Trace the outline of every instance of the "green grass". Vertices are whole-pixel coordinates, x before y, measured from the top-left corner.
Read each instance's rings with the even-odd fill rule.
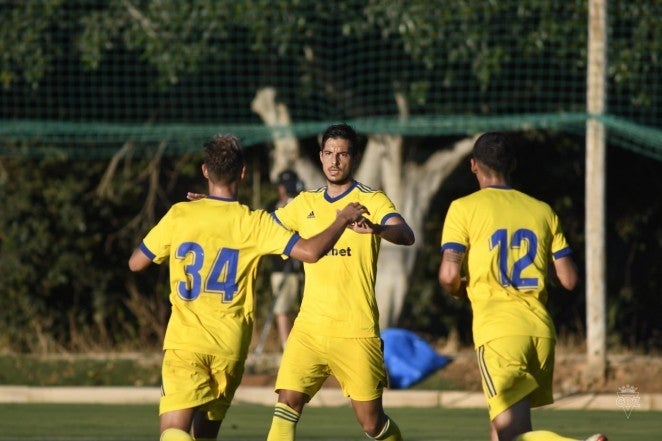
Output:
[[[0,441],[65,441],[152,441],[157,439],[158,421],[156,405],[7,404],[0,404]],[[628,419],[622,411],[577,411],[546,409],[534,411],[534,428],[550,429],[566,436],[584,437],[599,431],[605,432],[612,441],[662,440],[662,412],[633,411]],[[407,441],[483,441],[489,438],[487,416],[485,409],[391,408],[387,412],[399,425]],[[327,408],[307,407],[298,427],[297,440],[366,441],[349,406]],[[221,430],[220,440],[265,440],[271,419],[272,407],[238,404],[231,408]]]

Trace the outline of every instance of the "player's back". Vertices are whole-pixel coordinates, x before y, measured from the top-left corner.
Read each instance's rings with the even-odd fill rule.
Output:
[[[144,244],[155,256],[155,261],[169,259],[171,289],[170,298],[173,310],[169,324],[164,347],[197,349],[200,353],[211,347],[237,346],[238,342],[232,339],[245,339],[245,329],[252,326],[254,302],[254,286],[259,260],[263,255],[285,253],[292,242],[294,235],[277,225],[267,213],[261,210],[253,211],[236,201],[209,197],[198,201],[175,204],[145,238]]]
[[[551,247],[556,218],[550,207],[545,203],[516,190],[508,188],[486,188],[459,200],[457,204],[463,213],[463,218],[470,242],[468,246],[468,264],[472,288],[485,283],[492,286],[511,287],[518,290],[542,289],[551,252]],[[510,262],[516,268],[507,268]]]
[[[453,216],[448,215],[449,231],[465,231],[456,237],[467,237],[467,289],[474,314],[474,339],[478,343],[500,335],[537,335],[543,337],[555,337],[554,327],[545,307],[547,296],[545,281],[553,244],[558,247],[566,246],[565,239],[554,242],[555,234],[558,230],[558,218],[547,204],[511,188],[487,187],[452,203]]]

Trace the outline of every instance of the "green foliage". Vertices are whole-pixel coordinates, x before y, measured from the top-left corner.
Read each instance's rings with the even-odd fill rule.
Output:
[[[151,357],[147,354],[142,354],[138,357],[102,354],[96,357],[43,357],[31,355],[0,355],[0,385],[48,386],[160,386],[160,366],[161,360],[160,353],[156,353]]]
[[[528,130],[521,162],[528,165],[515,176],[523,187],[558,210],[574,249],[583,250],[583,143],[572,134],[583,133],[585,99],[587,2],[580,0],[562,2],[454,0],[431,6],[429,1],[343,0],[332,2],[295,0],[106,1],[0,0],[0,133],[0,239],[0,294],[6,305],[0,312],[0,348],[24,351],[80,350],[92,347],[158,345],[167,315],[167,270],[160,267],[139,275],[127,274],[126,259],[145,232],[173,202],[182,200],[187,190],[200,190],[197,152],[200,138],[220,129],[236,131],[252,146],[271,140],[272,135],[251,110],[250,103],[259,87],[274,86],[292,116],[296,136],[313,136],[327,120],[351,120],[364,132],[417,136],[456,136],[492,128]],[[608,286],[609,328],[618,344],[662,347],[654,293],[660,292],[661,256],[660,164],[613,148],[617,145],[659,157],[659,147],[660,1],[609,1],[608,134],[611,143],[608,181]],[[436,280],[440,226],[450,201],[475,189],[472,175],[458,169],[439,192],[426,219],[424,247],[414,273],[403,324],[432,335],[458,330],[463,341],[471,341],[468,306],[442,296]],[[568,295],[553,288],[550,305],[563,332],[583,333],[583,295]],[[411,118],[399,120],[395,92],[407,98]],[[566,132],[535,132],[530,128],[556,129],[560,126]],[[241,200],[253,204],[253,195],[245,191]]]
[[[136,237],[144,232],[145,224],[164,212],[170,203],[166,198],[161,205],[155,202],[151,212],[135,219],[146,196],[140,178],[140,171],[144,163],[129,164],[115,180],[114,193],[109,196],[99,195],[96,186],[101,180],[106,165],[104,161],[71,161],[50,157],[39,159],[3,159],[0,163],[4,177],[1,184],[0,245],[0,295],[7,302],[0,312],[1,347],[23,351],[79,350],[123,344],[128,337],[136,338],[128,331],[147,324],[137,322],[131,307],[137,300],[129,296],[126,262],[132,248],[137,242]],[[147,338],[143,343],[155,345],[155,340]]]
[[[22,2],[3,1],[0,22],[0,104],[0,129],[7,140],[64,141],[63,149],[87,157],[112,155],[117,143],[136,138],[156,143],[168,140],[170,152],[191,151],[200,131],[216,130],[219,123],[242,135],[249,146],[271,141],[271,134],[250,109],[258,88],[275,87],[279,101],[286,104],[292,117],[293,131],[302,137],[315,135],[318,127],[339,119],[355,123],[362,131],[424,136],[454,136],[493,127],[506,130],[562,128],[570,132],[585,122],[588,9],[585,0],[557,2],[533,0],[471,2],[467,0],[441,2],[372,0],[308,1],[297,0],[193,1],[112,0],[75,2],[30,0]],[[607,56],[607,114],[602,120],[610,129],[610,142],[660,157],[659,89],[661,27],[659,23],[660,1],[609,1]],[[29,153],[40,156],[42,149],[30,145]],[[404,101],[409,118],[399,118]]]
[[[0,348],[13,351],[45,352],[119,348],[159,348],[168,312],[168,269],[158,265],[140,274],[130,274],[125,264],[133,248],[173,202],[183,200],[187,190],[205,192],[199,173],[199,157],[194,155],[148,161],[127,155],[119,160],[111,177],[107,180],[109,165],[102,160],[72,161],[54,157],[39,159],[1,158],[0,167],[0,293],[4,301],[0,314]],[[662,233],[658,220],[662,217],[660,163],[613,147],[609,149],[607,286],[608,326],[612,344],[654,350],[662,347],[655,293],[661,289]],[[438,286],[439,242],[443,217],[451,201],[476,189],[475,178],[463,164],[452,174],[433,200],[424,225],[424,245],[418,257],[400,325],[428,336],[431,340],[446,338],[456,331],[461,343],[471,344],[471,315],[468,304],[446,297]],[[519,165],[512,184],[549,203],[558,212],[583,275],[584,221],[584,159],[583,140],[552,133],[529,132],[520,136]],[[580,285],[573,294],[551,286],[549,305],[561,335],[584,335],[584,286]],[[262,168],[258,174],[263,190],[257,205],[263,206],[275,195],[268,181],[264,150],[250,149],[248,163]],[[268,281],[269,261],[260,269],[257,289],[258,321],[268,313],[271,299]],[[242,202],[254,204],[252,173],[240,192]]]
[[[31,89],[36,89],[42,79],[47,73],[54,59],[61,53],[64,48],[57,44],[57,40],[52,37],[57,28],[51,25],[58,22],[62,23],[60,10],[64,1],[60,0],[29,0],[18,2],[3,0],[0,4],[0,8],[3,12],[0,16],[0,58],[2,62],[0,69],[0,80],[4,88],[9,88],[18,83],[26,83]]]
[[[0,297],[5,300],[0,312],[0,350],[36,352],[103,350],[127,348],[151,349],[160,347],[169,309],[167,298],[169,287],[167,266],[155,266],[140,274],[131,274],[127,266],[128,257],[147,232],[174,202],[184,201],[187,191],[206,192],[200,170],[201,154],[183,155],[177,158],[164,158],[157,155],[148,160],[132,158],[130,148],[109,164],[102,160],[73,161],[59,157],[29,158],[0,158],[0,251]],[[259,151],[254,149],[246,153],[249,164],[259,164],[253,158]],[[245,203],[251,203],[251,194],[242,190],[240,200]],[[251,189],[252,173],[244,184]]]

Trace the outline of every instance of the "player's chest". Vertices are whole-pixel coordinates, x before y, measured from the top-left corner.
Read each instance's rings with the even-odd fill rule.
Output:
[[[318,233],[326,228],[336,220],[337,212],[343,207],[336,207],[335,205],[326,203],[322,204],[311,204],[306,206],[299,213],[297,221],[297,228],[300,234],[304,237],[309,237]]]

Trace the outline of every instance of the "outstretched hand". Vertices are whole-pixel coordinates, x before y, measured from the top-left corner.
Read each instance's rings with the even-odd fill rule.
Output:
[[[193,201],[206,198],[208,196],[205,194],[201,193],[187,192],[186,198],[191,201]]]

